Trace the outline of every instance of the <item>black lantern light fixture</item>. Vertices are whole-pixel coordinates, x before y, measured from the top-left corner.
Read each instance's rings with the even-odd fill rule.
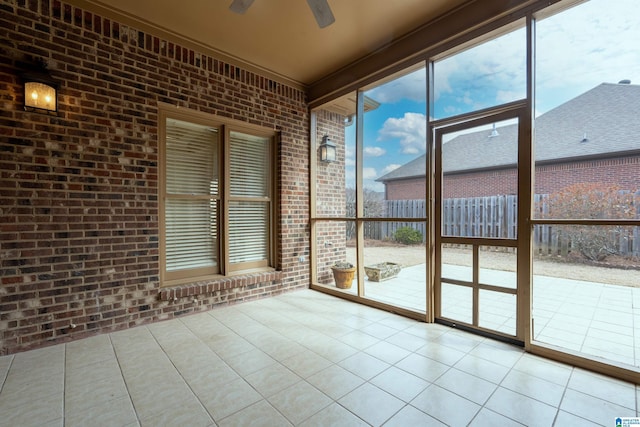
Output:
[[[56,114],[57,110],[57,91],[58,85],[44,69],[40,71],[25,72],[22,76],[24,83],[24,107],[26,111],[33,111]]]
[[[330,139],[326,134],[322,139],[322,142],[320,146],[320,158],[322,162],[330,163],[335,162],[337,158],[336,151],[336,146]]]

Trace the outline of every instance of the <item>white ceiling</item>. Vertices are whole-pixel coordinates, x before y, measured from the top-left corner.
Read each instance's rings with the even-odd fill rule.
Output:
[[[465,2],[467,0],[328,0],[336,20],[333,24],[323,29],[319,28],[306,0],[256,0],[243,16],[229,11],[230,0],[70,0],[70,2],[89,10],[108,13],[112,18],[124,18],[129,24],[138,23],[147,31],[167,32],[220,53],[240,63],[244,63],[304,86],[308,86],[331,73],[383,47],[389,43]]]

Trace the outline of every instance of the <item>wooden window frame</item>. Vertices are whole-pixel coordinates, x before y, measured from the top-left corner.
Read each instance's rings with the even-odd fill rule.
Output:
[[[204,113],[159,103],[159,141],[158,145],[159,173],[158,203],[159,231],[159,256],[160,286],[165,287],[219,279],[230,276],[260,272],[268,272],[277,270],[276,258],[277,215],[277,193],[276,189],[277,175],[277,151],[279,135],[275,130],[244,123],[236,120],[220,118]],[[218,231],[217,248],[218,258],[217,267],[178,270],[171,272],[167,271],[166,223],[166,200],[180,198],[180,196],[167,196],[167,172],[166,168],[167,154],[166,140],[167,132],[167,121],[172,119],[218,129],[219,160],[220,181],[218,195],[206,198],[218,203]],[[266,259],[234,264],[229,262],[229,204],[235,201],[255,201],[255,198],[234,197],[230,194],[229,157],[230,132],[235,132],[269,139],[267,175],[267,196],[258,200],[267,205],[267,237]]]

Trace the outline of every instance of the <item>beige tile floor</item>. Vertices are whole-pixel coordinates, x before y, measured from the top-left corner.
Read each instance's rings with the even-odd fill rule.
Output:
[[[438,325],[425,324],[309,290],[305,290],[146,326],[22,353],[0,357],[0,426],[326,426],[434,426],[438,425],[507,426],[614,426],[616,417],[638,417],[640,387],[530,355],[518,348]]]
[[[606,277],[597,277],[591,282],[579,280],[533,275],[534,339],[538,342],[582,353],[588,356],[636,367],[640,367],[640,287],[606,284]],[[364,280],[365,296],[374,300],[421,312],[426,310],[426,265],[402,268],[398,277],[382,282]],[[516,296],[504,293],[480,291],[479,305],[480,309],[479,322],[480,326],[512,335],[516,335]],[[471,289],[444,283],[442,290],[442,316],[448,319],[472,324],[473,302]],[[480,269],[480,277],[483,283],[515,289],[515,273],[489,269]],[[470,267],[448,265],[443,266],[443,277],[465,281],[472,281],[472,271]],[[342,291],[357,296],[357,281],[353,281],[352,288]],[[336,289],[331,283],[328,287]]]

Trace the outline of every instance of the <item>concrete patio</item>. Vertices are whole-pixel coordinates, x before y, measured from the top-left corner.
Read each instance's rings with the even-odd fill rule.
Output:
[[[640,288],[614,285],[602,283],[534,275],[533,290],[534,337],[538,341],[640,368]],[[402,307],[424,312],[426,296],[426,269],[425,264],[403,268],[396,278],[380,282],[365,280],[365,297]],[[480,319],[481,326],[511,334],[515,334],[515,296],[503,293],[482,291],[480,297],[481,310]],[[471,323],[472,304],[471,289],[447,284],[443,286],[443,316],[456,320]],[[481,268],[481,282],[515,288],[515,273]],[[470,281],[472,268],[458,265],[443,265],[443,276]],[[356,294],[355,279],[354,284],[347,292]]]

